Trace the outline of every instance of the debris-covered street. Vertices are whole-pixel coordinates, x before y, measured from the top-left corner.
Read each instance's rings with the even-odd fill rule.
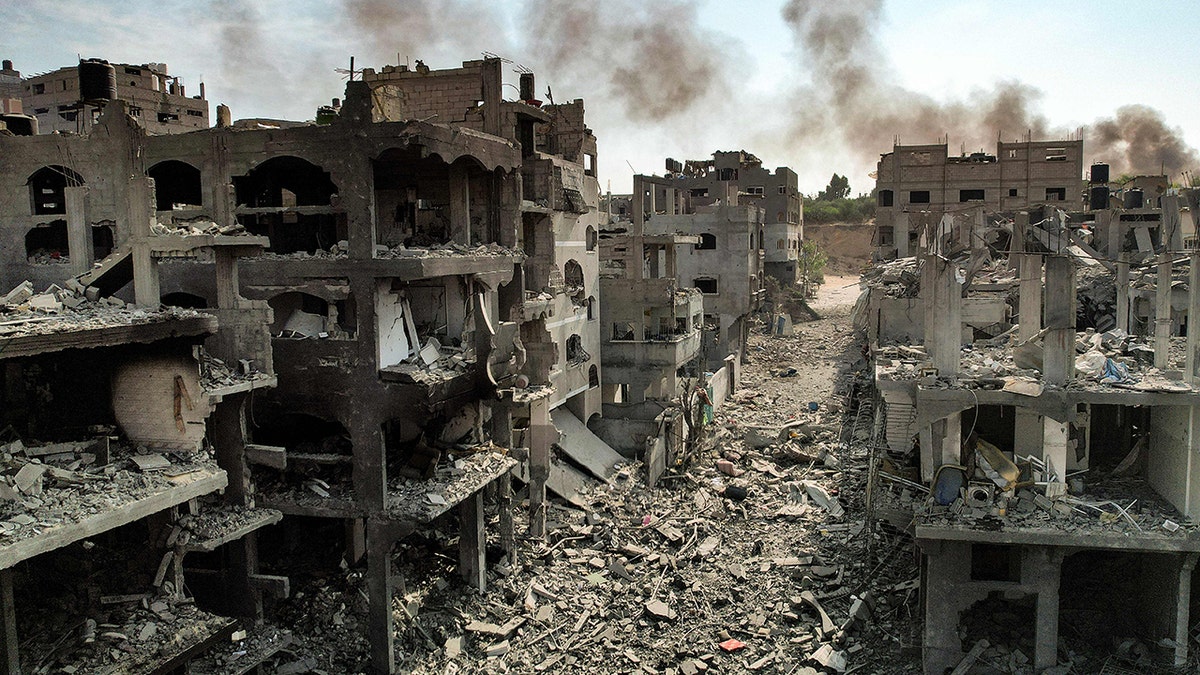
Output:
[[[755,330],[740,387],[716,414],[705,449],[687,466],[678,467],[648,490],[639,464],[626,465],[609,484],[590,488],[583,510],[557,503],[551,508],[545,542],[519,536],[517,560],[496,565],[489,574],[489,593],[477,594],[454,577],[451,541],[420,538],[405,542],[398,557],[404,578],[431,580],[409,588],[393,607],[407,650],[398,655],[403,667],[420,673],[513,672],[818,672],[919,673],[911,641],[917,570],[910,548],[898,540],[877,538],[869,551],[864,526],[866,455],[873,419],[869,404],[858,410],[851,392],[863,384],[861,350],[849,323],[853,289],[837,278],[814,304],[823,318],[796,326],[793,336],[774,336]],[[294,646],[278,656],[282,673],[294,665],[332,673],[351,668],[357,652],[366,649],[354,630],[365,610],[359,571],[345,569],[341,580],[298,594],[293,602],[304,606]],[[525,508],[518,498],[515,506],[518,531],[523,528]]]

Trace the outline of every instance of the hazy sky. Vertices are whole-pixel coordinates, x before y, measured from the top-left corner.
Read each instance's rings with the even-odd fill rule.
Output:
[[[80,56],[135,63],[166,62],[194,94],[202,77],[210,104],[228,103],[235,117],[311,119],[317,106],[340,94],[350,55],[360,68],[421,59],[433,68],[453,67],[487,50],[535,70],[541,95],[551,86],[555,101],[583,98],[599,144],[600,179],[618,193],[629,190],[631,171],[662,173],[664,158],[704,158],[716,149],[749,149],[772,167],[786,164],[796,170],[806,193],[822,188],[832,172],[847,174],[855,192],[869,190],[874,162],[897,135],[905,143],[934,142],[944,131],[953,150],[994,149],[997,132],[1009,141],[1025,135],[1022,124],[1057,138],[1108,117],[1124,130],[1144,129],[1143,122],[1117,114],[1120,107],[1136,103],[1161,112],[1166,129],[1190,148],[1200,145],[1197,74],[1186,47],[1195,43],[1200,3],[1111,1],[791,0],[787,21],[784,1],[659,0],[652,5],[634,0],[484,2],[480,0],[193,0],[0,0],[0,54],[26,75],[70,65]],[[1085,148],[1116,155],[1121,141],[1105,146],[1085,135]],[[1187,168],[1193,156],[1186,150],[1178,168]],[[516,74],[506,67],[506,80],[516,83]]]

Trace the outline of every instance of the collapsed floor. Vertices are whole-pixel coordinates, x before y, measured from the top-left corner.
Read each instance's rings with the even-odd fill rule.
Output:
[[[452,521],[398,544],[394,564],[407,583],[394,600],[399,668],[418,673],[497,672],[605,672],[692,673],[707,671],[919,673],[918,566],[911,538],[886,529],[870,537],[864,523],[868,452],[874,417],[869,396],[851,396],[865,388],[868,374],[849,325],[849,306],[838,306],[785,338],[755,334],[739,390],[716,414],[709,443],[656,487],[646,488],[640,465],[626,465],[608,485],[594,485],[584,496],[585,508],[552,506],[546,541],[520,538],[515,559],[492,566],[486,595],[469,588],[456,576],[455,526]],[[251,651],[268,642],[277,650],[271,660],[279,673],[367,671],[365,579],[362,569],[345,561],[341,525],[289,519],[260,539],[264,572],[291,576],[295,593],[274,612],[289,633],[270,625],[250,637]],[[234,649],[210,659],[232,669],[241,655]],[[518,499],[513,507],[518,528],[526,521],[527,507]],[[489,563],[503,552],[490,545]]]

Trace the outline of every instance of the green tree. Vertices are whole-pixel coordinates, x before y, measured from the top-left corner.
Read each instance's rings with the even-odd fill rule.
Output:
[[[818,200],[827,201],[831,201],[848,198],[850,192],[848,177],[839,175],[834,172],[826,189],[820,192],[817,197]]]
[[[801,245],[799,260],[801,276],[802,293],[805,297],[809,297],[815,292],[817,287],[824,282],[823,271],[827,262],[827,256],[817,245],[814,241],[806,240]]]

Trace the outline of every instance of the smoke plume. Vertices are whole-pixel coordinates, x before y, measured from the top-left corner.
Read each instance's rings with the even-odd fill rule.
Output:
[[[1000,82],[988,90],[977,90],[964,100],[943,102],[893,84],[873,28],[881,23],[882,0],[845,0],[834,4],[817,0],[789,0],[782,13],[813,75],[813,84],[796,92],[795,97],[817,108],[793,124],[792,143],[810,143],[815,135],[837,135],[844,146],[859,151],[864,162],[890,147],[894,139],[904,143],[930,143],[948,134],[985,148],[997,139],[1065,137],[1071,132],[1051,126],[1035,107],[1041,95],[1037,89],[1019,82]],[[1085,141],[1085,151],[1094,159],[1109,162],[1116,173],[1156,173],[1163,167],[1170,175],[1195,165],[1196,152],[1183,142],[1179,130],[1168,127],[1159,112],[1144,106],[1121,107],[1115,118],[1096,121]]]
[[[729,85],[718,56],[727,38],[700,28],[696,2],[677,0],[643,3],[630,0],[573,5],[568,9],[553,0],[532,0],[527,3],[525,29],[532,38],[525,48],[553,73],[576,84],[604,82],[607,96],[620,100],[628,119],[659,121],[687,112],[721,93],[728,95]]]
[[[1183,141],[1181,129],[1169,127],[1160,112],[1143,105],[1129,105],[1119,108],[1113,118],[1097,120],[1089,129],[1085,148],[1094,161],[1108,162],[1116,174],[1129,173],[1162,173],[1172,176],[1185,169],[1194,169],[1199,162],[1197,152]]]

